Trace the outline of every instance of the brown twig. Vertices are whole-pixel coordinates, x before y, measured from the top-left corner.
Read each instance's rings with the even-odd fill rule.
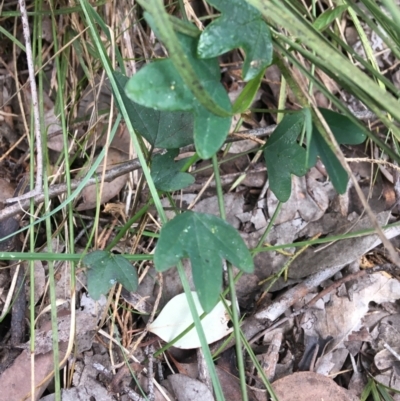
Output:
[[[123,163],[122,163],[106,171],[103,178],[105,182],[109,182],[120,176],[141,168],[138,159],[133,159]],[[0,222],[19,213],[25,209],[30,205],[30,199],[12,198],[17,200],[18,202],[0,211]],[[57,184],[49,187],[48,195],[50,200],[55,197],[67,192],[67,186],[66,182],[61,184]],[[245,131],[246,135],[252,135],[256,137],[264,137],[270,134],[276,127],[276,125],[272,126]],[[86,182],[86,187],[98,183],[102,178],[102,173],[97,173]],[[75,190],[86,178],[71,180],[71,190]],[[36,195],[32,199],[35,205],[42,203],[44,200],[44,194],[41,193]],[[241,140],[240,138],[228,137],[226,142],[235,142]],[[191,145],[182,149],[183,152],[194,150],[194,146]]]
[[[274,321],[299,300],[309,293],[309,291],[319,285],[325,280],[333,276],[349,263],[350,261],[346,263],[336,263],[329,267],[309,276],[300,283],[290,289],[264,309],[259,311],[255,314],[255,318],[259,320],[265,320]],[[385,230],[385,235],[389,239],[399,235],[400,231],[399,227],[394,227],[389,229]],[[378,238],[370,245],[369,245],[367,250],[374,248],[382,242],[382,238]]]
[[[320,299],[324,297],[338,288],[345,283],[365,276],[384,271],[393,274],[397,273],[399,269],[395,264],[387,263],[382,265],[378,265],[370,269],[365,269],[348,275],[336,281],[326,288],[320,292],[313,298],[303,307],[300,309],[295,311],[289,315],[277,321],[264,330],[259,332],[250,339],[249,340],[250,344],[251,344],[257,341],[267,333],[280,326],[286,322],[290,319],[304,313],[311,307]]]
[[[104,181],[109,182],[118,177],[140,168],[140,163],[136,158],[125,163],[123,163],[107,171],[104,175]],[[30,203],[30,199],[24,199],[0,211],[0,222],[19,213],[24,209],[28,207]],[[62,183],[51,186],[48,193],[49,199],[53,198],[67,192],[67,183]],[[92,185],[97,183],[101,180],[102,174],[98,173],[87,181],[86,186]],[[44,194],[38,194],[33,197],[33,201],[35,205],[42,203],[44,200]],[[75,190],[86,178],[73,180],[71,182],[71,190]]]

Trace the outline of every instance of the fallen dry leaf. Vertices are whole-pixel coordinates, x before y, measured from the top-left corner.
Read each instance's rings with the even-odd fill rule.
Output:
[[[168,380],[171,385],[176,397],[177,401],[214,401],[214,398],[211,392],[206,385],[197,380],[191,378],[187,376],[180,374],[169,375]]]
[[[386,302],[393,302],[400,298],[400,284],[397,279],[389,278],[380,272],[360,278],[354,285],[359,291],[354,292],[351,300],[346,296],[341,297],[335,294],[332,294],[329,302],[324,309],[320,309],[312,308],[303,314],[303,322],[302,326],[306,335],[311,336],[317,336],[321,338],[333,338],[325,349],[324,354],[316,363],[316,372],[323,374],[330,374],[336,371],[335,366],[342,365],[348,354],[348,350],[344,348],[343,341],[346,341],[350,333],[360,328],[363,317],[368,313],[370,301],[379,304]]]
[[[32,372],[29,352],[23,351],[15,360],[13,364],[7,369],[3,373],[0,377],[0,401],[21,401],[31,390],[31,385],[30,380]],[[36,339],[35,349],[36,351],[34,368],[36,385],[42,382],[45,377],[52,372],[54,366],[53,361],[53,355],[52,332],[50,329],[50,321],[40,330],[36,330],[35,335]],[[76,336],[75,343],[77,347],[77,354],[91,348],[96,326],[97,318],[90,314],[78,310],[76,318]],[[59,338],[59,360],[61,361],[64,357],[70,335],[71,315],[66,315],[58,318]],[[37,401],[46,389],[51,379],[37,389],[37,393],[34,394]],[[29,350],[29,342],[25,347]]]
[[[9,181],[4,178],[1,178],[0,176],[0,202],[3,203],[9,198],[12,198],[14,194],[15,188]]]
[[[0,376],[0,401],[22,401],[26,395],[30,393],[31,387],[30,379],[32,373],[30,355],[26,352],[22,352],[15,360],[13,364]],[[50,352],[35,356],[35,363],[34,367],[35,371],[35,384],[38,385],[53,369],[53,352]],[[38,400],[45,390],[51,380],[51,378],[36,390],[34,401]],[[66,344],[59,349],[60,360],[65,356]]]
[[[334,195],[334,189],[330,181],[320,182],[314,178],[316,168],[312,168],[309,174],[303,177],[292,176],[292,191],[289,200],[283,204],[279,214],[274,224],[281,224],[285,222],[291,221],[296,218],[300,217],[307,222],[319,220],[323,216],[329,205],[330,200],[332,200]],[[269,216],[272,216],[279,202],[275,195],[269,189],[268,193],[267,204]]]
[[[313,372],[298,372],[278,380],[272,384],[279,401],[307,401],[316,400],[337,401],[357,401],[357,398],[350,392],[339,386],[331,379]]]

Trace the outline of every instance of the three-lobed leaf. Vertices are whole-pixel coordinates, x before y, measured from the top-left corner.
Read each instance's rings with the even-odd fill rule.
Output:
[[[229,132],[231,117],[220,117],[205,109],[195,97],[186,85],[175,68],[171,60],[166,59],[148,64],[131,78],[126,86],[126,93],[133,101],[146,107],[169,111],[183,110],[192,112],[194,116],[194,141],[198,155],[204,159],[210,158],[222,145]],[[220,82],[220,72],[217,58],[205,60],[198,59],[196,55],[197,38],[186,36],[182,34],[177,34],[181,44],[201,84],[218,104],[226,110],[232,110],[228,95]]]
[[[158,154],[153,157],[151,169],[151,174],[155,185],[158,190],[167,191],[176,191],[184,188],[190,185],[195,181],[194,177],[190,174],[180,171],[187,160],[180,160],[175,163],[174,159],[179,153],[179,149],[173,149],[162,155]]]
[[[312,136],[309,147],[309,167],[313,166],[316,162],[317,155],[319,156],[324,164],[334,187],[340,193],[345,193],[348,181],[348,175],[338,159],[315,126],[314,125]],[[339,113],[326,109],[320,109],[320,111],[335,137],[338,144],[344,144],[351,145],[363,143],[366,137],[363,131],[347,117]]]
[[[206,1],[221,12],[221,16],[207,26],[201,34],[197,50],[199,57],[204,58],[216,57],[235,48],[242,48],[246,51],[246,56],[243,67],[243,77],[245,81],[251,80],[267,67],[272,61],[272,44],[271,33],[260,12],[244,0],[208,0]]]
[[[311,126],[308,109],[285,116],[268,141],[264,148],[264,156],[267,167],[271,190],[281,202],[285,202],[289,199],[291,192],[291,173],[300,176],[306,174],[308,168],[314,166],[319,155],[324,164],[334,187],[340,193],[344,193],[347,187],[348,175],[338,159],[313,123],[311,136],[309,131]],[[360,128],[344,115],[325,109],[319,109],[339,144],[359,144],[365,141],[366,136]],[[307,133],[307,152],[297,141],[303,127]]]
[[[136,269],[122,256],[99,250],[87,254],[83,259],[83,263],[88,267],[87,274],[87,279],[89,294],[94,300],[98,300],[101,295],[105,295],[114,284],[118,282],[124,286],[129,291],[135,292],[138,285],[138,279]]]
[[[297,139],[303,128],[305,121],[305,114],[301,111],[295,113],[286,115],[282,120],[269,139],[264,149],[264,155],[268,173],[270,188],[278,199],[282,202],[286,202],[289,198],[291,193],[291,174],[299,176],[305,175],[307,171],[306,160],[306,150],[298,144]]]
[[[222,259],[226,259],[238,268],[246,272],[252,272],[254,268],[253,259],[243,240],[235,229],[225,221],[214,215],[190,212],[186,212],[177,216],[162,227],[154,256],[155,268],[162,272],[176,265],[183,258],[190,258],[192,268],[193,280],[203,309],[208,313],[216,305],[222,286]]]

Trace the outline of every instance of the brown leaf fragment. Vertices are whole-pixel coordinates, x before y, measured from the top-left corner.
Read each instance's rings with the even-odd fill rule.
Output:
[[[276,365],[278,361],[279,357],[279,352],[283,339],[283,335],[282,331],[276,331],[267,352],[261,356],[261,365],[267,378],[271,380],[275,377],[275,373]]]
[[[16,358],[13,365],[6,370],[0,377],[0,401],[21,401],[24,397],[30,393],[31,389],[30,377],[32,376],[30,354],[23,352]],[[34,367],[35,375],[35,384],[38,385],[53,369],[53,352],[49,352],[47,353],[35,356],[35,363]],[[34,400],[38,400],[45,390],[51,379],[37,389]],[[65,347],[60,348],[60,361],[64,356]]]
[[[341,401],[356,401],[356,399],[350,392],[339,386],[331,379],[322,375],[317,374],[313,372],[298,372],[278,380],[272,384],[279,401],[303,401],[318,400]]]
[[[216,369],[219,380],[221,384],[222,390],[226,400],[233,401],[241,401],[242,399],[240,384],[239,378],[223,369],[217,366]],[[257,399],[253,393],[253,392],[248,386],[247,391],[249,401],[256,401]]]
[[[80,353],[86,350],[90,349],[95,332],[97,320],[97,317],[81,311],[77,311],[75,323],[76,325],[76,337],[75,342],[77,349],[77,353]],[[53,349],[52,336],[52,331],[50,327],[50,322],[46,322],[41,329],[35,330],[35,353],[40,354],[47,353]],[[66,314],[58,317],[58,338],[61,343],[69,341],[70,336],[71,318],[71,314]],[[28,349],[30,343],[26,343],[26,348]]]
[[[285,222],[291,221],[296,218],[300,217],[307,222],[319,220],[323,216],[329,205],[329,203],[333,196],[333,185],[329,182],[318,182],[311,173],[315,173],[318,171],[314,168],[304,177],[299,177],[293,176],[292,181],[292,191],[289,199],[282,207],[278,217],[275,221],[275,224],[281,224]],[[279,202],[275,195],[269,189],[267,203],[269,216],[272,216]]]
[[[189,378],[190,377],[180,374],[169,375],[168,380],[171,385],[176,397],[177,401],[214,401],[214,397],[206,385],[197,380]]]
[[[7,180],[5,178],[1,178],[0,176],[0,202],[3,203],[9,198],[12,198],[14,194],[15,189],[13,185]]]

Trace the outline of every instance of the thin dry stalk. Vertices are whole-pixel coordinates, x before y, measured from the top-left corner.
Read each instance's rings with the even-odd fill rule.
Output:
[[[13,203],[13,202],[31,198],[40,194],[43,182],[43,152],[41,135],[40,124],[40,119],[38,97],[33,60],[32,48],[31,45],[29,24],[25,0],[19,0],[23,30],[25,41],[26,52],[32,100],[32,104],[34,117],[34,127],[37,153],[36,158],[36,177],[35,188],[31,191],[25,194],[7,200],[6,203]]]

